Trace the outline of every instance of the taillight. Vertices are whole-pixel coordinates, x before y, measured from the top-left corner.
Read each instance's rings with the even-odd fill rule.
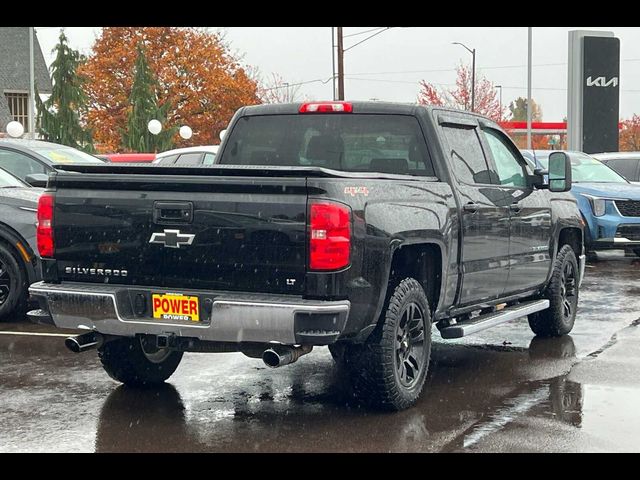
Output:
[[[49,193],[44,193],[39,198],[37,214],[37,245],[40,256],[44,258],[50,258],[54,256],[53,218],[54,202],[54,196]]]
[[[299,110],[299,113],[352,113],[353,107],[351,103],[345,102],[325,101],[327,102],[311,102],[302,104]]]
[[[351,212],[349,207],[337,203],[319,202],[310,204],[309,218],[310,232],[309,267],[313,270],[336,270],[348,266],[350,262],[351,232]]]

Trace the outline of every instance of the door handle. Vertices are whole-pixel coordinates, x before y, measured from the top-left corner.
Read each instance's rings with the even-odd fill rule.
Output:
[[[153,217],[154,222],[158,224],[173,224],[180,223],[187,224],[192,222],[193,216],[193,204],[190,202],[160,202],[154,202]]]
[[[480,206],[476,203],[469,202],[463,206],[463,210],[466,212],[475,213],[478,211],[479,207]]]
[[[516,213],[516,214],[520,212],[522,210],[522,206],[517,203],[514,203],[509,206],[510,211]]]

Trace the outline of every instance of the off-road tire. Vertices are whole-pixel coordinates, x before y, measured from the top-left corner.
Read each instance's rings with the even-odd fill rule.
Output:
[[[557,254],[554,264],[551,279],[543,296],[551,302],[548,309],[528,315],[529,326],[535,334],[542,337],[558,337],[569,333],[574,325],[578,302],[578,292],[579,273],[578,264],[573,249],[568,245],[564,245]]]
[[[131,387],[143,387],[161,384],[175,372],[183,356],[183,352],[159,349],[154,352],[152,347],[145,347],[148,353],[143,348],[144,340],[140,337],[126,337],[107,342],[98,349],[98,354],[103,367],[106,372],[111,378]]]
[[[17,319],[21,318],[25,313],[27,309],[28,291],[28,281],[26,273],[22,265],[22,261],[18,258],[17,254],[4,243],[0,241],[0,302],[0,320]]]
[[[335,343],[327,346],[334,361],[339,365],[343,364],[345,360],[344,358],[347,345],[344,343]]]
[[[371,407],[388,410],[403,410],[413,405],[419,397],[423,389],[428,369],[431,347],[431,319],[428,299],[420,283],[412,278],[405,278],[395,286],[387,298],[379,323],[363,345],[348,345],[344,354],[344,363],[349,372],[354,392],[360,402]]]

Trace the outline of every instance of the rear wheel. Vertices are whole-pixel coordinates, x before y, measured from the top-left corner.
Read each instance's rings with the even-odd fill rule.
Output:
[[[542,337],[557,337],[567,334],[572,330],[575,320],[578,302],[578,291],[579,273],[578,264],[573,249],[568,245],[564,245],[558,253],[555,261],[551,280],[543,296],[551,301],[548,309],[528,315],[529,325],[534,333]]]
[[[99,357],[104,369],[110,377],[127,385],[136,387],[156,385],[164,382],[176,371],[184,353],[166,348],[157,348],[145,337],[125,337],[105,343],[98,351]]]
[[[26,273],[22,267],[21,262],[13,251],[6,246],[6,244],[0,243],[0,320],[3,320],[22,316],[26,310],[28,294],[28,283]]]
[[[342,364],[344,361],[344,357],[346,349],[346,344],[342,343],[336,343],[328,346],[328,348],[334,361],[338,364]]]
[[[344,353],[345,364],[349,370],[355,392],[360,401],[373,407],[391,410],[401,410],[412,406],[417,400],[423,389],[429,364],[431,347],[431,321],[428,301],[425,292],[419,282],[412,278],[406,278],[399,283],[386,301],[383,317],[364,345],[349,345]]]

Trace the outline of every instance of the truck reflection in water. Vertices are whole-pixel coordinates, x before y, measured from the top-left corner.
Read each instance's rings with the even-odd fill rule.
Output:
[[[468,449],[489,435],[499,431],[526,415],[576,427],[581,427],[584,389],[581,384],[567,380],[567,374],[537,379],[535,372],[540,375],[568,372],[576,360],[576,350],[571,335],[553,339],[534,338],[528,348],[434,343],[432,367],[423,396],[416,406],[404,412],[385,414],[360,408],[353,398],[348,382],[339,368],[326,368],[330,358],[322,350],[307,357],[309,361],[270,373],[260,366],[226,380],[214,376],[201,379],[203,390],[190,385],[182,390],[185,397],[171,383],[154,389],[134,390],[121,385],[108,396],[100,415],[96,440],[96,452],[218,451],[223,452],[292,452],[315,451],[340,452],[376,451],[421,452],[456,451]],[[212,396],[209,382],[219,382],[220,386]]]

